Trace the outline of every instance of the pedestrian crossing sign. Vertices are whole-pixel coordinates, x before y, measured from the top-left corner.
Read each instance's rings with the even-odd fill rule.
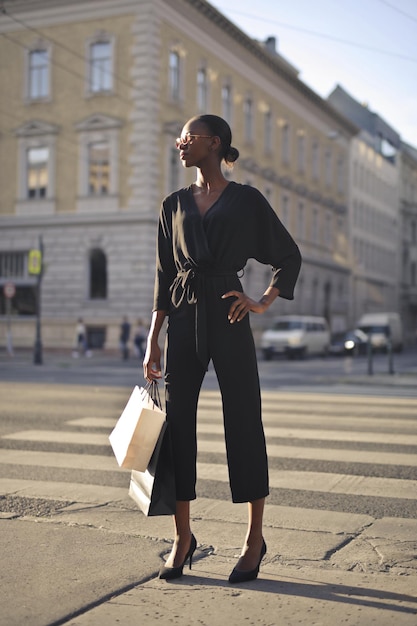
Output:
[[[29,274],[38,275],[41,273],[42,265],[42,254],[40,250],[36,249],[29,250],[28,261],[28,270]]]

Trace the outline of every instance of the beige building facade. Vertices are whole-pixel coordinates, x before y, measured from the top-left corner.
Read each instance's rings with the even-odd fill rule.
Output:
[[[351,170],[352,174],[351,195],[351,223],[350,228],[352,252],[352,319],[356,322],[363,313],[386,311],[399,312],[399,236],[400,228],[398,207],[399,171],[398,162],[385,158],[375,146],[375,139],[364,130],[353,139],[351,151]]]
[[[38,246],[40,236],[44,247],[44,269],[41,292],[43,344],[52,347],[72,346],[76,318],[84,318],[92,347],[117,348],[118,329],[122,316],[149,318],[152,305],[156,227],[161,200],[170,190],[192,183],[194,173],[181,169],[174,142],[186,120],[200,111],[222,115],[230,122],[240,157],[229,176],[238,182],[252,184],[262,191],[300,245],[304,262],[294,302],[279,301],[271,315],[289,312],[326,315],[335,330],[350,325],[348,309],[350,273],[348,202],[349,146],[357,128],[300,81],[296,69],[276,52],[273,38],[263,43],[253,41],[204,0],[75,0],[71,5],[55,0],[5,1],[6,14],[0,17],[0,57],[9,60],[0,66],[1,93],[0,98],[0,283],[14,283],[17,295],[9,301],[2,295],[0,317],[5,326],[10,308],[15,346],[30,345],[34,338],[36,277],[29,273],[29,251]],[[259,298],[270,277],[270,268],[249,263],[242,280],[250,295]],[[254,318],[255,326],[267,323],[267,317]]]

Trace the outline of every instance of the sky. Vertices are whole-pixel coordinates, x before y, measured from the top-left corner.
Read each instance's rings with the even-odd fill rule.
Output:
[[[255,0],[210,0],[211,4],[252,38],[263,40],[270,36],[276,36],[278,52],[299,70],[299,78],[323,98],[327,97],[338,83],[359,102],[366,103],[370,110],[378,114],[401,135],[402,140],[417,147],[417,0]]]

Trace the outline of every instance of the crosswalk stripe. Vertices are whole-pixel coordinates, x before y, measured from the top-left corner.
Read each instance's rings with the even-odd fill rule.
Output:
[[[81,503],[103,504],[122,501],[124,505],[133,501],[129,498],[127,488],[85,484],[81,484],[74,482],[60,482],[2,478],[0,485],[0,493],[7,494],[11,493],[21,496],[50,499],[73,501]]]
[[[115,458],[111,456],[81,454],[39,451],[24,450],[17,461],[16,450],[0,449],[0,464],[17,464],[23,466],[37,466],[59,468],[67,468],[81,470],[112,471],[120,471],[129,472],[129,470],[120,469]]]
[[[268,456],[270,459],[275,458],[297,459],[321,461],[370,464],[371,465],[395,465],[402,466],[417,467],[417,454],[393,453],[386,453],[377,451],[357,450],[323,447],[312,448],[301,446],[292,446],[275,445],[267,443]],[[225,451],[225,447],[224,442],[205,440],[198,441],[198,448],[199,452],[210,453],[216,453]]]
[[[417,435],[390,433],[360,432],[348,431],[270,427],[265,427],[265,434],[267,438],[275,438],[333,441],[364,443],[376,443],[402,445],[417,445]],[[8,434],[1,437],[5,439],[23,441],[42,441],[52,443],[63,443],[85,445],[108,445],[108,435],[100,433],[90,433],[71,431],[28,430]],[[198,425],[197,432],[203,434],[223,434],[223,424],[208,424],[204,423]]]
[[[356,476],[332,473],[279,470],[270,470],[270,487],[274,488],[344,494],[393,498],[415,499],[417,493],[417,481],[386,478]],[[37,459],[42,461],[42,466],[55,467],[54,462],[58,463],[56,467],[69,467],[73,469],[110,469],[110,461],[112,461],[114,470],[118,469],[113,459],[105,460],[101,457],[94,460],[94,454],[85,460],[85,455],[62,455],[62,459],[58,453],[53,457],[49,458],[49,453],[32,453],[27,458],[33,461]],[[197,472],[199,479],[228,482],[228,472],[226,464],[197,463]]]
[[[315,472],[279,470],[270,470],[269,475],[271,489],[285,489],[367,496],[391,498],[415,499],[417,495],[417,481],[385,478]],[[208,480],[217,480],[223,482],[228,482],[228,473],[226,465],[197,463],[197,472],[199,479]]]
[[[268,445],[268,455],[270,459],[275,458],[298,459],[321,461],[370,464],[371,465],[393,465],[417,467],[417,455],[412,454],[372,452],[368,451],[346,450],[326,448],[313,448],[289,446],[280,446]],[[118,469],[115,458],[111,456],[80,454],[61,452],[50,452],[26,450],[21,453],[17,462],[15,450],[5,449],[0,449],[0,464],[12,464],[51,467],[62,467],[89,470],[114,471]],[[197,443],[199,453],[225,454],[225,447],[224,442],[202,440]]]
[[[91,487],[86,485],[50,481],[46,482],[17,479],[5,479],[1,486],[7,493],[13,491],[19,495],[74,501],[80,503],[105,504],[113,502],[122,502],[124,507],[137,510],[136,504],[128,497],[127,490],[122,488],[111,488],[100,486]],[[326,510],[307,509],[300,507],[292,507],[269,504],[266,510],[265,516],[268,524],[274,526],[288,527],[292,529],[315,530],[319,527],[323,532],[342,533],[354,533],[371,522],[373,518],[368,515],[354,513],[333,511],[331,516]],[[247,523],[247,504],[236,504],[229,501],[214,500],[209,498],[200,497],[191,503],[191,510],[192,516],[201,517],[205,519],[227,519],[232,522]],[[412,520],[401,520],[406,523]]]
[[[316,426],[331,426],[335,429],[341,426],[345,428],[358,428],[362,431],[373,428],[378,429],[390,427],[391,428],[413,430],[417,431],[417,420],[414,422],[404,419],[395,419],[392,424],[387,425],[379,418],[350,417],[336,420],[335,416],[326,416],[316,413],[291,415],[275,411],[274,415],[276,424],[281,424],[291,420],[294,428],[306,427],[305,424],[310,423]],[[105,428],[110,431],[118,420],[114,418],[106,418],[100,417],[88,416],[86,417],[69,420],[65,422],[67,426],[90,428]],[[199,425],[203,419],[213,421],[213,411],[199,411],[198,416]],[[222,418],[219,414],[218,418],[220,422]]]

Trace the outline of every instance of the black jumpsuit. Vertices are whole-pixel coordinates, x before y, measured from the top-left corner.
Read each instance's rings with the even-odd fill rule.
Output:
[[[241,321],[230,324],[227,313],[234,298],[221,299],[222,295],[231,290],[243,291],[238,275],[250,257],[273,267],[270,285],[279,288],[281,297],[293,300],[293,291],[300,270],[301,260],[299,249],[263,195],[253,187],[230,182],[217,200],[202,217],[195,202],[191,186],[169,195],[162,203],[158,235],[154,309],[166,311],[168,316],[165,362],[166,409],[172,440],[176,480],[177,500],[189,501],[196,497],[196,417],[199,392],[210,358],[215,369],[222,397],[227,456],[233,502],[249,502],[268,495],[268,468],[264,433],[261,418],[261,400],[255,348],[248,314]]]

